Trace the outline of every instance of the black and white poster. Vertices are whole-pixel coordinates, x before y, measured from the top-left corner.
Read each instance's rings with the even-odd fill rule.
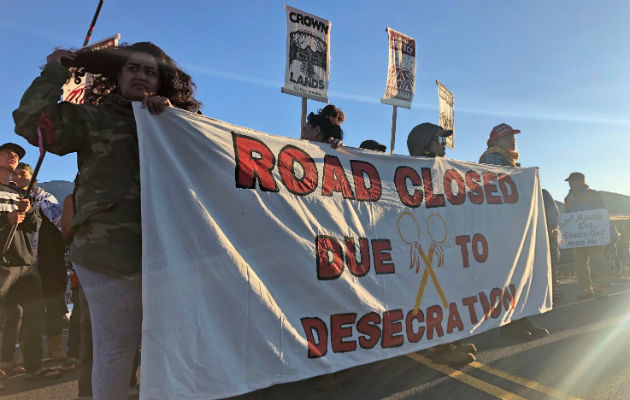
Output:
[[[286,51],[287,57],[285,75],[285,82],[281,92],[327,103],[330,66],[330,36],[331,22],[300,10],[285,5],[287,20],[287,30]]]

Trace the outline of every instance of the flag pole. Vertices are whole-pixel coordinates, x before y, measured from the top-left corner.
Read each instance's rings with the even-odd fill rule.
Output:
[[[392,155],[394,153],[395,137],[396,130],[397,110],[397,106],[393,106],[392,118],[391,139],[390,151]]]
[[[84,47],[87,45],[91,38],[92,33],[104,1],[105,0],[99,0],[99,4],[98,5],[95,13],[92,20],[91,24],[87,33],[83,44],[82,47]]]
[[[306,97],[302,97],[301,117],[301,126],[300,133],[301,133],[306,123],[307,103],[307,99]]]

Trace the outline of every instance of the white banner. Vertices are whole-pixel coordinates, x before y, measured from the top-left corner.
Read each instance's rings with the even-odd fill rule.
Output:
[[[416,44],[415,39],[387,27],[389,55],[387,83],[384,97],[380,100],[383,103],[410,109],[414,93],[416,69]]]
[[[285,83],[282,92],[327,103],[328,99],[328,92],[330,65],[330,36],[331,22],[300,10],[285,5],[287,20],[287,29],[286,50],[287,58],[285,72]]]
[[[140,150],[143,246],[143,326],[141,399],[206,399],[232,396],[283,382],[295,381],[419,350],[470,336],[521,318],[551,309],[550,265],[541,191],[536,168],[515,169],[444,159],[413,158],[342,147],[337,150],[323,144],[267,134],[172,108],[155,117],[134,103]]]
[[[69,80],[63,85],[62,90],[63,88],[62,100],[68,102],[78,104],[82,104],[84,101],[85,90],[90,87],[92,81],[91,78],[91,74],[86,73],[81,76],[76,76],[76,69],[72,69],[73,74]],[[120,38],[120,34],[115,34],[115,35],[99,41],[89,46],[84,47],[80,50],[91,49],[96,49],[106,47],[111,47],[118,46],[118,42]]]
[[[598,209],[594,210],[580,211],[560,214],[558,218],[558,222],[560,234],[559,245],[562,249],[582,247],[606,245],[610,243],[610,225],[608,211],[605,209]]]
[[[439,119],[439,125],[446,130],[453,130],[453,134],[446,138],[446,145],[453,150],[454,146],[454,99],[453,95],[443,84],[436,80],[438,88],[439,108],[440,112]]]

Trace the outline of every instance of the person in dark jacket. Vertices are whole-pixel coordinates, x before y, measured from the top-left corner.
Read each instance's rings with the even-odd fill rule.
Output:
[[[35,257],[29,236],[37,232],[41,223],[41,217],[37,210],[31,206],[30,201],[24,198],[24,191],[9,182],[10,176],[17,167],[19,161],[25,154],[25,150],[19,145],[12,143],[5,143],[0,148],[0,243],[4,248],[13,226],[18,225],[6,253],[1,256],[0,273],[0,301],[10,310],[21,304],[23,311],[24,347],[23,352],[25,369],[30,378],[43,378],[58,375],[59,372],[43,368],[41,363],[42,353],[41,341],[43,329],[44,308],[41,291],[41,278],[35,266]]]
[[[575,271],[580,287],[579,299],[587,299],[595,296],[595,295],[604,297],[609,295],[609,278],[604,259],[605,251],[605,246],[589,246],[572,249],[573,254]],[[564,201],[565,205],[565,212],[569,212],[582,211],[605,208],[603,201],[598,192],[589,188],[585,181],[585,175],[579,172],[572,172],[566,180],[570,186],[570,190]],[[591,273],[597,278],[596,292],[592,286]]]
[[[419,156],[433,158],[445,156],[445,150],[446,138],[453,134],[453,130],[444,130],[440,126],[427,122],[425,122],[414,127],[409,134],[407,140],[408,149],[411,156]],[[432,359],[435,363],[458,365],[467,364],[477,360],[474,354],[478,351],[474,344],[460,341],[438,345],[431,348],[432,354]]]

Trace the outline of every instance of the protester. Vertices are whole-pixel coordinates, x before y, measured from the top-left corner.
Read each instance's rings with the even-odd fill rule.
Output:
[[[548,191],[542,188],[543,201],[545,212],[548,239],[552,269],[552,277],[553,299],[554,301],[560,299],[560,294],[557,290],[558,278],[558,271],[557,271],[560,255],[558,243],[558,223],[559,211],[556,202]]]
[[[452,135],[453,131],[451,130],[443,130],[440,126],[427,122],[425,122],[414,127],[409,134],[407,140],[407,144],[410,155],[415,157],[420,156],[428,157],[432,158],[445,156],[445,148],[446,138]]]
[[[318,110],[318,114],[310,113],[307,118],[307,122],[301,132],[301,139],[317,142],[326,143],[330,143],[333,148],[342,146],[343,132],[340,126],[345,121],[345,114],[340,109],[330,103],[322,109]],[[335,373],[324,375],[319,378],[315,385],[315,390],[328,390],[342,385],[345,381],[345,371],[340,371]]]
[[[386,146],[374,140],[366,140],[361,143],[359,147],[363,149],[373,150],[376,151],[381,152],[385,152],[386,150]]]
[[[41,229],[30,237],[33,250],[36,255],[36,265],[41,277],[44,303],[46,312],[45,325],[48,347],[48,355],[55,360],[65,360],[67,356],[63,349],[61,334],[66,320],[67,309],[65,299],[65,293],[67,281],[67,275],[64,258],[65,252],[64,242],[60,232],[61,226],[61,207],[55,196],[47,192],[43,188],[35,186],[32,190],[30,197],[34,207],[38,210],[42,218]],[[13,175],[13,179],[19,188],[26,190],[32,178],[33,170],[30,165],[20,162]]]
[[[491,132],[490,137],[487,142],[487,149],[480,158],[479,163],[517,167],[521,165],[517,161],[520,155],[516,151],[516,142],[515,135],[521,132],[520,130],[516,130],[507,124],[503,123],[494,127]]]
[[[307,122],[302,129],[301,134],[301,139],[319,142],[330,143],[333,148],[343,145],[342,141],[343,137],[343,131],[340,126],[345,120],[345,114],[340,109],[330,103],[322,109],[318,110],[318,114],[310,113],[307,118]]]
[[[202,106],[193,96],[195,86],[189,75],[181,71],[167,54],[152,43],[140,42],[132,45],[75,52],[59,49],[50,54],[41,74],[24,94],[19,107],[13,114],[17,133],[37,144],[37,128],[43,118],[48,151],[61,155],[76,151],[79,170],[78,188],[75,195],[76,213],[72,219],[70,256],[87,299],[91,316],[93,343],[92,387],[94,400],[126,398],[134,358],[140,341],[142,313],[141,300],[141,242],[139,158],[136,125],[130,101],[141,101],[151,114],[159,114],[171,105],[195,112]],[[85,96],[87,104],[58,103],[62,86],[70,75],[66,65],[81,66],[88,72],[102,76]],[[55,129],[45,129],[53,124]]]
[[[35,266],[35,256],[28,236],[38,231],[41,224],[41,218],[39,212],[30,204],[30,200],[22,198],[24,194],[21,189],[9,184],[9,177],[16,168],[20,159],[25,155],[25,150],[21,146],[11,143],[5,143],[0,148],[0,217],[0,243],[4,246],[8,238],[13,225],[18,225],[6,254],[2,256],[2,263],[0,267],[0,302],[9,304],[9,309],[16,304],[20,304],[23,309],[23,338],[24,346],[23,353],[25,369],[28,377],[34,379],[51,377],[59,375],[60,371],[42,368],[41,360],[42,356],[41,341],[43,330],[44,307],[41,295],[41,278]],[[2,375],[6,375],[3,370]]]
[[[445,156],[445,148],[446,138],[453,134],[453,130],[444,130],[440,126],[427,122],[425,122],[414,127],[409,134],[407,140],[407,144],[410,155],[416,157],[420,156],[433,158]],[[439,345],[431,348],[433,361],[440,364],[452,364],[456,365],[467,364],[477,360],[474,354],[478,351],[474,344],[455,341],[455,342]]]
[[[504,166],[521,167],[517,162],[519,155],[516,151],[516,140],[515,135],[521,132],[520,130],[515,130],[509,124],[501,123],[493,128],[487,142],[488,148],[481,156],[479,162],[482,163]],[[536,327],[526,318],[522,318],[501,327],[500,332],[502,336],[524,340],[541,338],[550,334],[547,329]]]
[[[586,246],[572,249],[575,271],[580,287],[579,299],[585,299],[597,296],[607,297],[609,293],[609,278],[604,259],[605,246]],[[565,180],[569,183],[570,189],[568,194],[565,198],[565,212],[571,212],[606,208],[599,193],[591,189],[586,185],[584,173],[576,172],[572,172]],[[593,290],[591,275],[595,276],[598,283],[596,287],[596,291]]]

